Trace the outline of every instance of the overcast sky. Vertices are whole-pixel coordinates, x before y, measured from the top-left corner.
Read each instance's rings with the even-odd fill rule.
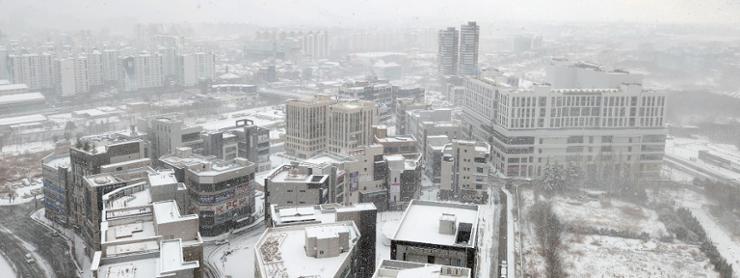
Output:
[[[512,0],[508,1],[488,0],[241,0],[0,0],[0,27],[11,29],[19,24],[39,26],[49,25],[64,28],[78,28],[82,26],[103,26],[112,22],[130,21],[141,22],[239,22],[280,26],[290,25],[357,26],[396,25],[400,24],[427,25],[434,22],[439,25],[456,24],[469,20],[485,22],[501,20],[556,21],[610,21],[666,23],[677,22],[740,23],[740,0]]]

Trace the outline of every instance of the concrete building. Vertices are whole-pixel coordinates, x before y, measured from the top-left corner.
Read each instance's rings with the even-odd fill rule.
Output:
[[[459,61],[458,72],[462,75],[478,75],[479,40],[480,34],[479,26],[473,21],[472,21],[460,26],[460,39],[459,56],[458,63]]]
[[[264,180],[265,203],[263,207],[267,210],[272,205],[276,205],[282,207],[313,205],[318,205],[331,202],[330,189],[330,177],[327,175],[314,175],[312,168],[296,163],[275,168]],[[265,218],[269,223],[271,217],[269,211],[266,211]]]
[[[408,204],[411,200],[420,198],[421,194],[422,164],[420,154],[408,154],[406,155],[396,154],[384,156],[387,164],[388,172],[387,180],[388,186],[388,204],[390,208],[399,209]]]
[[[305,159],[316,155],[327,150],[327,145],[329,106],[337,102],[328,96],[317,96],[312,99],[300,100],[288,100],[286,104],[286,128],[285,149],[287,154],[298,158]]]
[[[200,277],[200,270],[201,264],[197,261],[186,261],[183,259],[185,246],[181,239],[170,239],[157,242],[150,241],[153,245],[157,245],[157,249],[152,247],[143,252],[120,257],[116,256],[108,257],[97,255],[93,258],[91,269],[93,278],[129,278],[162,277],[185,278]]]
[[[151,54],[145,51],[138,54],[119,58],[121,70],[119,72],[119,78],[122,90],[127,91],[145,90],[146,89],[160,88],[164,86],[164,77],[162,69],[162,57],[158,54]]]
[[[447,29],[439,30],[438,35],[438,51],[437,55],[438,69],[439,73],[445,75],[456,75],[458,71],[459,39],[458,31],[453,27],[448,27]]]
[[[371,80],[367,81],[363,81],[347,82],[341,86],[337,94],[339,100],[362,100],[375,102],[378,112],[379,121],[390,119],[393,115],[393,109],[396,92],[397,92],[399,88],[393,86],[386,81],[378,80]]]
[[[328,128],[327,145],[329,151],[342,154],[349,154],[356,149],[373,143],[372,126],[377,123],[377,110],[375,104],[370,101],[354,101],[350,102],[342,102],[329,106],[328,115]]]
[[[379,144],[383,146],[383,151],[384,155],[401,154],[418,154],[417,148],[418,144],[417,140],[411,135],[407,135],[389,136],[379,137],[376,135],[374,140],[376,144]]]
[[[390,260],[384,260],[379,264],[378,268],[372,278],[393,278],[416,277],[439,278],[471,278],[471,270],[465,267],[460,267],[444,265],[424,263]]]
[[[406,122],[407,112],[413,110],[431,110],[431,104],[426,104],[423,100],[419,100],[414,98],[397,98],[395,106],[396,112],[396,119],[395,127],[396,125],[395,135],[407,135],[409,134],[406,129]]]
[[[249,160],[257,164],[257,171],[260,172],[271,170],[270,149],[270,130],[267,128],[256,126],[252,120],[241,120],[236,123],[237,130],[234,131],[237,137],[238,145],[238,156]]]
[[[359,203],[373,203],[380,211],[384,211],[388,209],[389,192],[388,189],[388,167],[383,155],[383,145],[373,144],[358,149],[350,154],[353,160],[344,163],[343,165],[347,180],[341,193],[336,194],[337,200],[341,200],[344,205],[351,205]]]
[[[545,165],[557,163],[562,165],[571,164],[578,167],[588,174],[600,176],[622,169],[629,175],[655,176],[659,174],[662,161],[667,130],[664,123],[666,99],[664,94],[643,89],[640,84],[622,83],[610,88],[586,88],[558,89],[548,85],[536,85],[532,87],[516,87],[487,78],[469,78],[464,81],[466,87],[464,104],[465,130],[479,141],[490,142],[493,147],[492,160],[495,167],[507,177],[541,177]],[[614,83],[610,81],[601,85],[606,86]],[[583,85],[589,81],[578,81]]]
[[[425,165],[425,175],[435,184],[439,184],[441,179],[442,167],[442,159],[444,154],[444,150],[446,145],[451,142],[447,135],[435,135],[427,137],[427,144],[426,149],[423,156]]]
[[[148,157],[148,145],[135,133],[112,133],[108,134],[85,137],[78,139],[78,144],[70,148],[70,173],[66,192],[68,201],[70,205],[68,218],[70,225],[76,230],[84,232],[86,217],[91,208],[84,206],[92,202],[90,196],[86,196],[86,177],[102,173],[112,173],[121,172],[150,165],[151,161]]]
[[[184,182],[187,187],[191,199],[190,212],[198,214],[200,219],[200,232],[205,236],[216,236],[232,230],[245,227],[255,221],[255,186],[254,177],[256,165],[242,158],[237,158],[232,161],[219,160],[214,157],[209,157],[193,154],[191,148],[178,148],[174,153],[160,157],[160,161],[167,167],[175,170],[175,175],[179,182]]]
[[[186,194],[187,190],[182,183],[177,182],[172,171],[158,171],[149,170],[147,182],[133,184],[111,191],[103,196],[100,231],[100,248],[94,254],[91,266],[93,277],[202,277],[201,267],[203,256],[203,241],[198,231],[199,221],[198,215],[194,214],[186,215],[182,213],[182,205],[174,199],[185,199],[181,197]]]
[[[321,223],[325,224],[346,221],[352,221],[355,225],[362,236],[357,242],[358,250],[358,257],[353,262],[353,273],[350,277],[364,278],[365,277],[371,277],[375,269],[376,226],[377,222],[377,210],[373,204],[369,203],[362,203],[351,206],[345,206],[338,204],[328,204],[312,206],[307,206],[295,207],[291,206],[282,208],[276,205],[270,205],[270,213],[273,217],[271,222],[267,223],[268,227],[279,227],[310,224],[317,224]]]
[[[196,152],[202,151],[203,147],[203,139],[201,138],[202,126],[187,126],[182,119],[183,115],[179,114],[166,114],[164,115],[158,115],[139,120],[139,125],[145,132],[151,145],[151,157],[155,160],[160,157],[174,152],[176,148],[185,147],[190,148]]]
[[[489,187],[490,157],[490,151],[491,147],[487,143],[461,140],[454,140],[449,144],[444,147],[443,154],[441,161],[440,190],[439,194],[441,199],[451,199],[466,202],[485,203],[489,197],[487,191]]]
[[[439,135],[445,135],[452,139],[461,139],[465,137],[462,130],[460,121],[453,119],[452,110],[447,108],[442,109],[426,110],[412,110],[407,112],[406,121],[406,133],[414,136],[417,140],[417,150],[425,150],[427,147],[428,136]]]
[[[67,198],[67,186],[69,182],[70,166],[70,158],[68,153],[63,154],[53,153],[42,159],[42,169],[45,217],[61,225],[67,225],[68,221],[68,211],[70,205]]]
[[[80,235],[87,245],[93,250],[99,250],[101,237],[100,232],[102,218],[104,195],[117,189],[131,185],[147,183],[146,179],[148,174],[148,163],[135,168],[114,172],[106,172],[92,175],[88,175],[83,178],[83,209],[84,218]]]
[[[475,270],[478,263],[477,256],[478,228],[479,214],[477,205],[470,205],[451,203],[444,203],[413,200],[407,208],[391,241],[391,259],[410,262],[425,263],[462,267]],[[476,277],[473,272],[470,277]]]
[[[328,58],[330,53],[329,48],[329,38],[328,31],[325,30],[321,31],[310,31],[304,34],[301,38],[301,43],[303,55],[307,57],[310,60],[315,60]]]
[[[268,228],[258,241],[255,247],[255,278],[287,277],[354,277],[353,261],[357,260],[359,252],[358,242],[362,236],[359,232],[356,225],[351,221],[345,221],[327,224],[313,224]]]
[[[54,68],[54,58],[52,54],[47,53],[33,54],[8,55],[8,69],[11,83],[25,84],[32,90],[42,90],[46,91],[54,88],[55,73]]]

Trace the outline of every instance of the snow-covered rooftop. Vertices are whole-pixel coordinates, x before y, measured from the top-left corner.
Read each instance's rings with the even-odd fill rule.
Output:
[[[345,221],[328,224],[316,224],[300,225],[272,228],[267,229],[255,246],[256,264],[263,276],[268,278],[289,277],[337,277],[348,264],[360,235],[354,223],[350,221]],[[307,255],[304,249],[307,235],[321,236],[323,237],[338,231],[349,232],[349,250],[344,250],[338,256],[318,258]]]
[[[45,102],[45,97],[41,93],[36,92],[32,93],[26,93],[7,95],[0,96],[0,105],[8,105],[27,102]]]
[[[391,260],[383,260],[377,268],[373,278],[415,278],[419,277],[432,278],[464,278],[471,277],[469,268],[443,265]]]
[[[46,121],[47,117],[43,115],[39,114],[32,114],[34,115],[29,115],[13,117],[1,118],[0,121],[0,126],[8,126],[12,125],[30,123]]]
[[[395,234],[392,240],[424,243],[451,246],[475,247],[475,242],[478,223],[478,206],[463,204],[413,200],[407,208]],[[450,233],[440,233],[440,224],[441,218],[450,215],[454,215],[454,232]],[[461,223],[468,223],[472,225],[468,241],[457,242],[458,231]]]

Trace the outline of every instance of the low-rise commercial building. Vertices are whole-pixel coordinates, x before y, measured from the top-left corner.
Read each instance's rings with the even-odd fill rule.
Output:
[[[444,147],[444,153],[441,163],[440,198],[457,200],[465,202],[485,203],[488,199],[489,177],[490,167],[489,163],[490,159],[490,147],[487,143],[463,140],[454,140],[449,144]]]
[[[475,270],[478,263],[477,259],[478,225],[479,217],[478,206],[452,203],[445,203],[413,200],[407,208],[391,241],[391,259],[404,261],[464,267]],[[471,277],[475,277],[474,273]]]
[[[242,228],[254,222],[256,218],[255,203],[255,185],[254,178],[256,165],[242,158],[237,158],[232,161],[221,160],[211,157],[194,154],[190,148],[179,148],[172,154],[163,156],[159,159],[166,167],[174,169],[176,178],[180,182],[184,182],[188,189],[191,201],[189,212],[198,214],[200,218],[200,233],[206,236],[215,236],[235,229]]]

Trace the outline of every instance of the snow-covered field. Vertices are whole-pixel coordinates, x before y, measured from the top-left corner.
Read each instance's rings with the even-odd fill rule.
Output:
[[[718,277],[717,273],[712,271],[713,267],[707,258],[696,246],[679,243],[665,243],[654,240],[645,241],[615,237],[592,235],[580,235],[565,233],[564,238],[564,249],[561,253],[563,261],[563,267],[571,277]]]
[[[619,231],[628,231],[634,234],[646,233],[651,236],[647,241],[611,236],[563,232],[561,256],[563,269],[572,277],[718,277],[706,256],[696,246],[677,241],[669,243],[659,241],[660,237],[667,235],[666,227],[659,221],[656,211],[629,203],[616,200],[605,202],[590,197],[568,198],[559,196],[552,198],[553,209],[565,225],[578,225],[588,228],[605,229]],[[545,274],[545,263],[540,251],[532,225],[527,218],[528,207],[534,203],[534,193],[530,190],[522,190],[523,209],[520,221],[525,221],[523,227],[523,252],[525,260],[525,272],[529,274]]]
[[[578,200],[570,198],[556,197],[553,200],[553,208],[563,223],[572,226],[582,226],[600,229],[609,229],[619,231],[627,231],[636,234],[647,233],[654,238],[658,238],[667,235],[665,227],[658,219],[658,215],[654,211],[642,208],[631,204],[616,200],[611,200],[606,203],[594,198],[583,197]]]

